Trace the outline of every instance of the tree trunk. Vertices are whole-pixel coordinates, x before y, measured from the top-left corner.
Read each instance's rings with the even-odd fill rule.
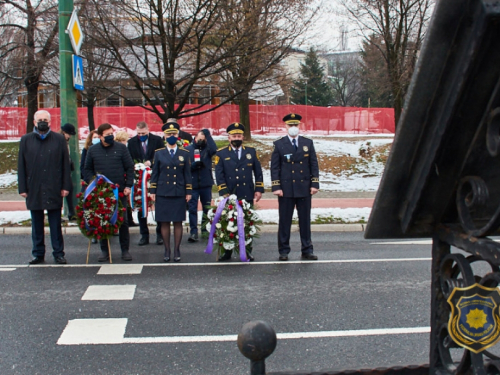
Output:
[[[249,107],[250,103],[249,94],[248,92],[244,92],[238,96],[238,101],[240,121],[245,127],[244,140],[249,141],[252,139],[251,135],[250,122],[250,112]]]
[[[93,102],[92,103],[88,102],[87,107],[87,111],[89,126],[89,130],[91,131],[95,130],[95,126],[94,111],[95,106]]]
[[[26,133],[32,133],[34,126],[34,116],[38,109],[38,93],[39,81],[38,77],[31,77],[27,76],[29,77],[25,80],[25,85],[27,89],[27,93],[28,103],[27,107],[28,109],[26,129]]]

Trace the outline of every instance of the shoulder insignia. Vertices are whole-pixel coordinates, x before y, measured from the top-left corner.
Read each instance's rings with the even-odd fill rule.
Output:
[[[166,149],[165,148],[165,147],[157,149],[156,148],[155,152],[162,150]]]
[[[228,148],[228,146],[225,146],[220,148],[216,151],[220,151]]]
[[[214,164],[217,165],[219,163],[220,157],[216,155],[214,157]]]
[[[301,135],[301,137],[312,141],[312,139],[308,137],[304,136]]]
[[[180,150],[187,152],[188,152],[190,151],[182,147],[179,147]]]

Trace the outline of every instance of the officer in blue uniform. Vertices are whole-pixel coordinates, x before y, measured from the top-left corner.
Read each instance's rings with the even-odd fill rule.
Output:
[[[228,126],[227,131],[230,144],[226,147],[220,148],[217,152],[215,160],[216,166],[215,165],[216,180],[220,196],[228,196],[234,193],[238,199],[244,199],[252,205],[260,200],[264,191],[263,175],[261,165],[257,155],[256,150],[252,147],[243,146],[244,129],[244,125],[239,123],[233,123]],[[222,261],[231,259],[232,251],[227,251],[219,258]],[[251,254],[252,249],[250,245],[247,249],[250,261],[255,260]],[[253,178],[253,177],[255,177],[255,184]]]
[[[164,255],[164,262],[169,262],[171,253],[170,248],[170,223],[173,222],[174,230],[174,262],[178,262],[181,260],[180,253],[180,245],[182,237],[182,223],[186,218],[186,204],[191,198],[192,185],[190,152],[177,145],[179,127],[178,124],[165,124],[162,129],[166,135],[166,147],[157,150],[155,154],[150,187],[151,198],[155,203],[155,218],[157,222],[161,223],[161,232],[163,239],[165,248]]]
[[[283,119],[289,134],[274,142],[274,148],[271,158],[271,174],[273,194],[278,196],[279,208],[279,221],[278,238],[279,260],[287,262],[290,251],[289,240],[294,209],[296,206],[298,214],[301,243],[302,260],[318,260],[317,256],[313,254],[313,245],[311,239],[311,197],[319,191],[319,170],[317,157],[312,140],[299,135],[299,128],[302,117],[294,113],[286,115]]]

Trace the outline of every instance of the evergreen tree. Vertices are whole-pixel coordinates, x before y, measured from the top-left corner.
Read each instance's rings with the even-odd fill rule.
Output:
[[[315,50],[311,48],[306,57],[304,64],[301,64],[299,80],[293,81],[293,85],[291,88],[291,101],[295,104],[302,105],[327,106],[332,104],[332,98],[331,89],[325,79],[325,75],[324,70],[320,63],[318,56]]]

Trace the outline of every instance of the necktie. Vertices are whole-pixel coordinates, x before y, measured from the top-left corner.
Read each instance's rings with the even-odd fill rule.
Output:
[[[146,142],[142,142],[142,146],[144,154],[145,156],[147,152],[147,147]]]
[[[172,149],[171,148],[170,152],[172,159],[174,156],[174,150]]]
[[[237,159],[239,160],[239,149],[235,149]]]
[[[296,139],[293,139],[292,142],[293,146],[295,150],[296,151],[298,147],[297,148]]]

